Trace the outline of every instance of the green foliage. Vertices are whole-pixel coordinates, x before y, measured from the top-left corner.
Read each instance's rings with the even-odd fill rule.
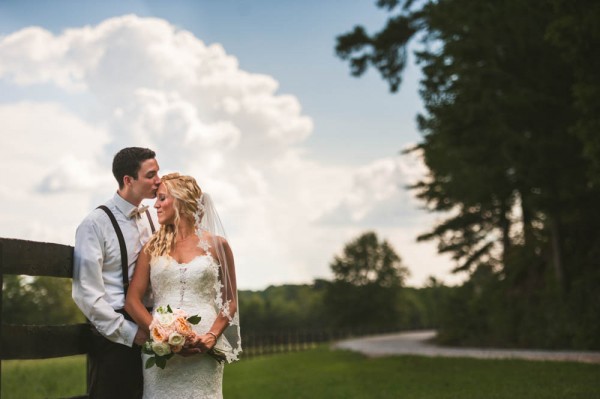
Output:
[[[62,278],[17,276],[11,275],[5,275],[3,279],[2,317],[3,323],[14,324],[46,325],[80,323],[84,321],[83,316],[71,298],[71,280]]]
[[[420,36],[423,44],[415,54],[424,74],[420,89],[426,110],[417,121],[425,139],[413,149],[421,154],[429,170],[428,176],[412,188],[432,211],[445,213],[448,218],[418,239],[438,241],[439,252],[450,254],[458,264],[456,271],[470,272],[471,280],[453,294],[446,305],[458,316],[445,318],[443,328],[448,341],[503,345],[600,348],[600,301],[595,289],[600,283],[597,264],[600,233],[597,228],[600,223],[600,161],[600,58],[590,56],[600,51],[599,6],[584,1],[550,0],[535,3],[512,0],[491,3],[463,0],[414,2],[404,1],[379,1],[378,6],[389,9],[391,17],[381,31],[368,36],[360,26],[338,39],[337,55],[350,61],[351,71],[359,76],[370,64],[379,70],[395,92],[399,84],[408,42]]]
[[[402,264],[400,258],[387,241],[380,242],[374,232],[366,232],[346,245],[341,256],[336,256],[331,266],[336,280],[326,286],[324,305],[328,313],[328,320],[332,327],[372,327],[379,328],[400,326],[400,314],[397,305],[400,289],[409,271]]]
[[[387,241],[379,242],[377,236],[374,232],[368,232],[363,234],[345,246],[342,256],[335,256],[334,261],[331,266],[336,282],[343,282],[358,287],[372,285],[385,288],[395,288],[401,286],[408,273],[408,269],[401,264],[401,259]]]
[[[456,288],[444,286],[432,278],[429,284],[422,288],[403,287],[392,292],[386,292],[387,288],[383,288],[384,292],[371,285],[360,287],[343,287],[338,296],[335,290],[341,287],[332,282],[318,279],[313,285],[293,285],[271,286],[262,291],[239,291],[242,332],[254,333],[284,331],[325,330],[342,326],[356,329],[367,328],[374,330],[384,328],[414,329],[435,327],[439,325],[439,310],[449,293]],[[380,298],[387,299],[388,294],[393,302],[378,305],[385,309],[391,308],[391,313],[382,316],[380,312],[371,313],[374,302],[370,300]],[[357,315],[366,314],[365,318],[361,323],[357,323]],[[335,298],[328,304],[327,295],[331,295]],[[347,324],[339,321],[343,319],[350,320]],[[380,320],[375,317],[384,317]]]
[[[398,297],[397,306],[397,312],[399,315],[399,321],[401,329],[405,330],[410,329],[439,328],[442,318],[444,314],[442,310],[451,294],[459,288],[444,285],[433,277],[430,277],[426,285],[421,288],[403,287]]]
[[[584,145],[584,154],[591,164],[588,176],[595,184],[600,184],[600,121],[600,65],[600,58],[596,56],[600,48],[600,31],[597,24],[600,19],[600,3],[583,0],[555,0],[551,2],[555,9],[556,17],[548,29],[547,36],[550,42],[554,43],[560,51],[560,56],[574,69],[573,96],[576,114],[572,130],[582,141]]]
[[[239,291],[240,311],[244,331],[258,332],[263,331],[273,331],[319,329],[324,327],[323,300],[323,284],[318,282],[313,285],[293,285],[271,286],[263,291]]]

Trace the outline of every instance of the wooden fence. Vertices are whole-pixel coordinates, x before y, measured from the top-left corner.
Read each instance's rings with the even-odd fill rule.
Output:
[[[2,323],[2,298],[0,294],[0,359],[4,360],[13,359],[38,359],[60,357],[87,353],[89,346],[89,327],[83,324],[48,326],[6,325]],[[3,287],[3,275],[18,275],[41,276],[68,278],[72,278],[73,251],[72,247],[64,245],[3,238],[0,238],[0,287]],[[84,395],[73,398],[83,399],[89,396]]]
[[[367,328],[326,329],[312,330],[269,331],[259,332],[246,332],[242,329],[243,358],[247,358],[264,355],[280,353],[293,352],[316,348],[320,344],[333,342],[349,338],[390,333],[400,331],[396,328],[372,328]],[[243,314],[242,316],[242,328],[243,326]]]

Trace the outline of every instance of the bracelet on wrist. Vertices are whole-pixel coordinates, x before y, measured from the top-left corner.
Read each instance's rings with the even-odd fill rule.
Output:
[[[218,338],[218,336],[214,333],[210,331],[205,334],[209,334],[212,335],[215,339],[216,341]]]

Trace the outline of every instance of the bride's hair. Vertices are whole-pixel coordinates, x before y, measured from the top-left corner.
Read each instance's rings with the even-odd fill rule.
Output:
[[[169,254],[174,244],[177,237],[177,227],[182,219],[186,219],[194,223],[196,219],[197,214],[201,220],[203,215],[202,211],[198,212],[202,195],[202,191],[194,178],[190,176],[184,176],[177,173],[172,173],[166,175],[161,178],[161,184],[165,185],[169,193],[174,199],[173,204],[175,212],[174,223],[162,225],[159,230],[149,241],[146,251],[150,256],[155,257]]]

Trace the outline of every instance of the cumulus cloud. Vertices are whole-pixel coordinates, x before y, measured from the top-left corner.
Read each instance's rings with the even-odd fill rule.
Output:
[[[320,222],[326,224],[340,224],[344,225],[351,221],[356,225],[371,226],[394,226],[411,225],[414,217],[418,215],[415,211],[418,205],[408,190],[407,187],[422,176],[421,171],[422,166],[418,158],[414,156],[399,156],[379,159],[354,171],[351,185],[345,193],[339,196],[339,202],[320,218]]]
[[[0,194],[8,195],[12,212],[0,212],[1,235],[72,243],[75,228],[84,215],[116,190],[109,169],[114,153],[125,146],[143,146],[155,149],[163,172],[178,171],[194,175],[204,189],[213,195],[236,253],[241,288],[260,288],[269,283],[308,282],[314,277],[329,277],[328,262],[345,242],[365,229],[377,229],[399,239],[407,252],[408,229],[415,230],[414,201],[403,188],[419,171],[418,162],[404,157],[386,157],[361,167],[328,165],[306,157],[302,145],[313,130],[313,122],[293,95],[279,93],[278,83],[273,77],[241,70],[238,61],[219,44],[205,44],[199,38],[160,19],[129,15],[105,20],[98,25],[69,29],[57,34],[34,26],[0,38],[0,84],[23,87],[52,86],[62,93],[54,102],[43,102],[33,94],[29,102],[13,103],[5,98],[0,113],[4,128],[0,152],[2,168],[19,171],[0,182]]]
[[[92,190],[97,185],[99,177],[93,174],[91,170],[91,163],[87,160],[80,160],[71,155],[58,160],[57,167],[44,177],[36,188],[36,191],[41,194],[74,191]]]

